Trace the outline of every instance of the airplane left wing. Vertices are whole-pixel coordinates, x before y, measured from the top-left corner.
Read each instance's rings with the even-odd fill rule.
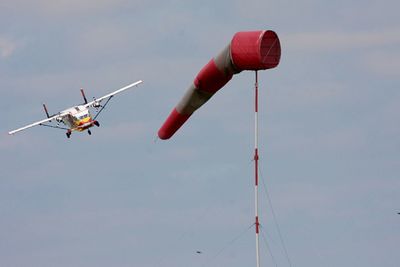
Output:
[[[95,105],[93,104],[99,103],[103,100],[111,97],[126,90],[135,86],[138,85],[144,81],[140,80],[138,81],[137,81],[124,87],[117,90],[113,92],[99,98],[95,99],[92,101],[85,104],[85,107],[89,107]]]
[[[59,118],[64,116],[66,114],[58,114],[56,115],[55,115],[43,120],[35,122],[26,126],[22,127],[12,131],[8,132],[9,135],[11,135],[21,131],[35,126],[40,125],[44,123],[52,121],[54,119]]]

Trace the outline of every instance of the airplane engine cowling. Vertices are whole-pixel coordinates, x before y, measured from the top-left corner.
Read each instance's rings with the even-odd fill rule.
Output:
[[[233,77],[233,75],[239,73],[244,70],[261,70],[273,68],[279,64],[281,52],[279,38],[275,32],[269,30],[265,31],[259,31],[237,32],[233,37],[230,43],[215,57],[210,60],[199,72],[181,100],[173,110],[158,132],[158,136],[162,139],[169,139],[185,122],[191,115],[196,110],[206,102]]]

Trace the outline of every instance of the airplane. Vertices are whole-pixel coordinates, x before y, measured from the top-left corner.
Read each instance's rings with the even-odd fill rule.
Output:
[[[53,115],[49,115],[46,105],[43,103],[43,107],[46,114],[47,118],[9,132],[8,134],[11,135],[24,130],[38,125],[43,126],[67,130],[66,135],[69,139],[73,131],[81,132],[87,130],[88,134],[91,135],[90,128],[94,126],[100,127],[100,123],[96,120],[99,115],[103,110],[109,102],[115,95],[133,87],[138,85],[144,81],[139,80],[115,91],[99,98],[95,98],[89,103],[82,88],[81,93],[84,100],[83,104],[74,106],[70,108],[64,110]],[[96,113],[93,117],[89,110],[90,106],[96,109]],[[49,125],[48,123],[56,121],[57,125]],[[101,101],[106,100],[105,104],[101,106]],[[59,126],[60,123],[63,123],[66,127]]]

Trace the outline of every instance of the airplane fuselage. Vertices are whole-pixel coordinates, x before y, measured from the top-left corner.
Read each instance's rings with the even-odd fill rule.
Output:
[[[71,131],[83,131],[95,125],[95,121],[93,120],[91,115],[89,109],[83,105],[79,105],[68,109],[63,111],[62,113],[66,114],[68,114],[62,117],[62,121],[65,125],[69,127]]]

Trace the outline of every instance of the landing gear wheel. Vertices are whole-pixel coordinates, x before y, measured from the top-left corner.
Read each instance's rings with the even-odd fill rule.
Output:
[[[95,124],[98,128],[100,125],[98,121],[94,121],[94,126]]]
[[[67,138],[70,138],[71,134],[71,132],[67,132],[66,134]]]
[[[88,129],[88,134],[91,135],[91,131],[89,130]]]

